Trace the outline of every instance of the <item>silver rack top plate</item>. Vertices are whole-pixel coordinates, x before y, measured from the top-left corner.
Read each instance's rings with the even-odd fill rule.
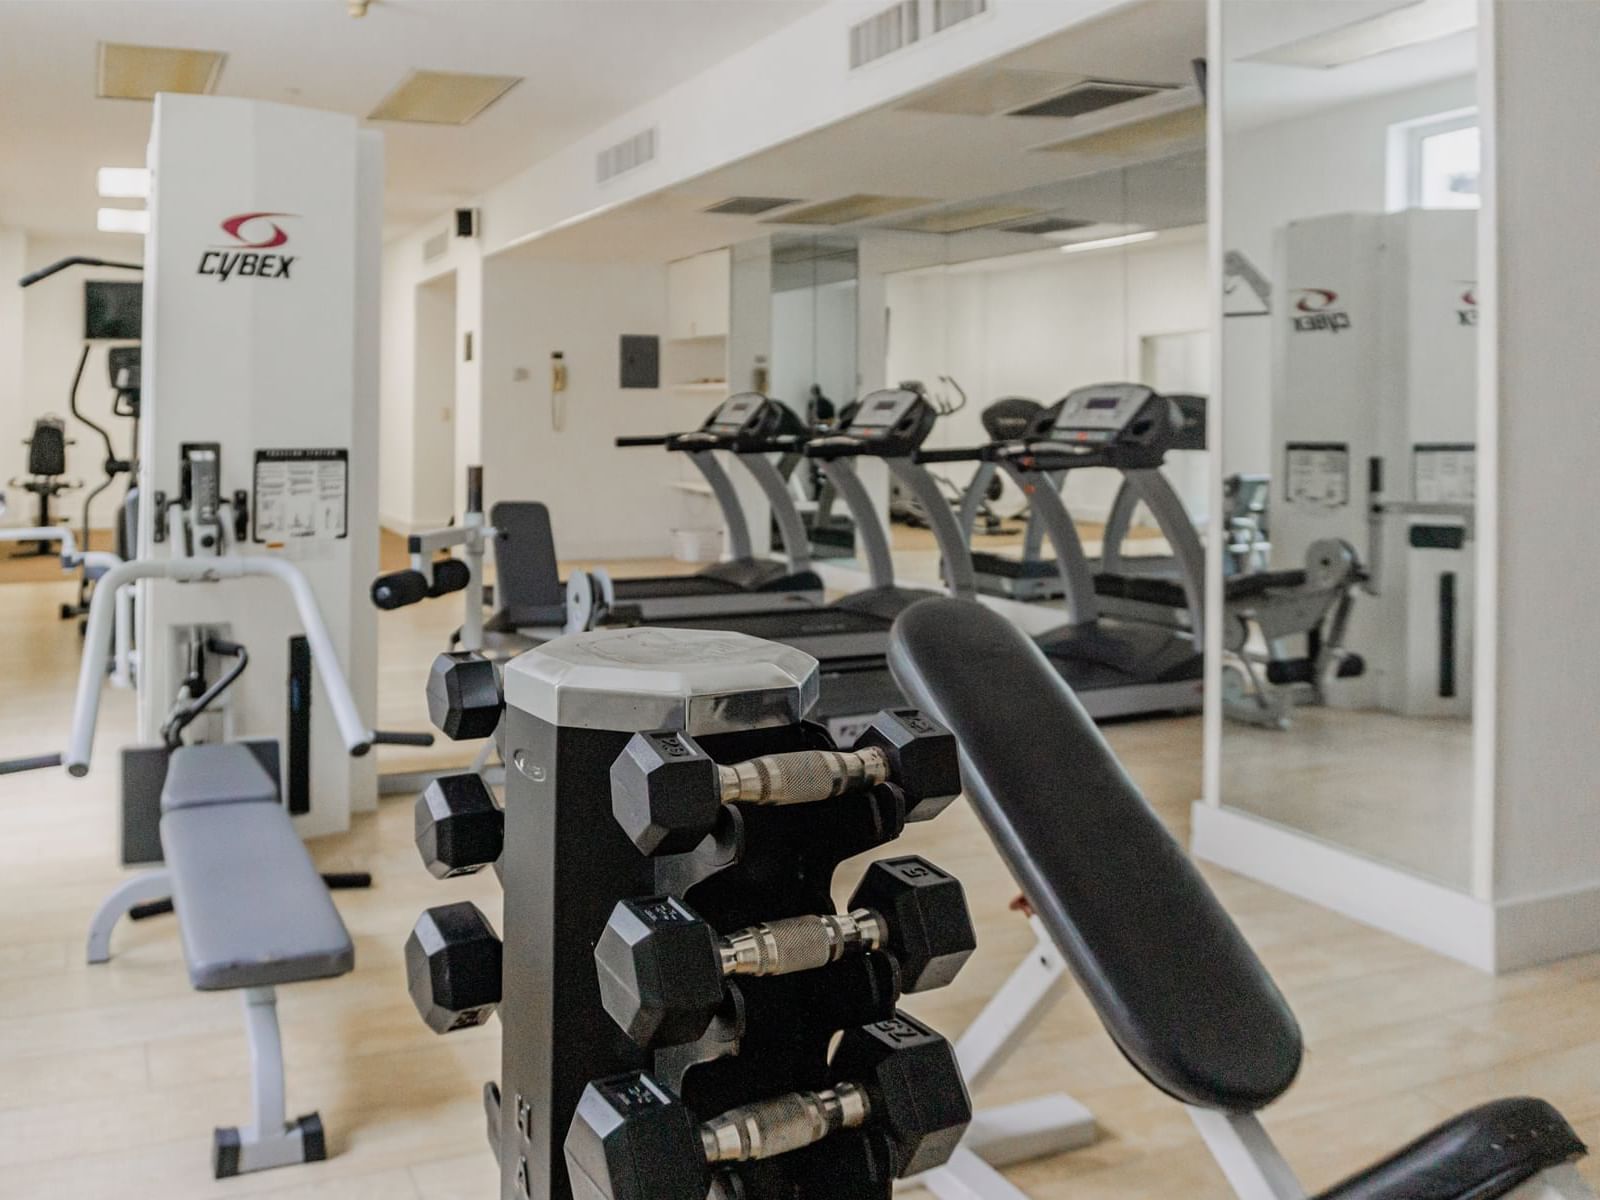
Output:
[[[505,703],[553,725],[627,732],[675,729],[698,735],[791,724],[805,718],[818,699],[819,681],[817,660],[798,649],[737,633],[653,627],[599,630],[560,637],[515,658],[504,668]]]

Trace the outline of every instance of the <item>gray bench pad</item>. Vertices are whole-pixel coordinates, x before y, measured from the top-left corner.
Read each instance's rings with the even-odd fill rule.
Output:
[[[162,813],[198,806],[279,800],[276,784],[252,751],[243,743],[211,743],[178,748],[170,757],[161,798]]]
[[[221,990],[275,985],[341,975],[353,969],[354,946],[326,887],[272,788],[268,799],[202,802],[200,786],[189,787],[188,775],[201,764],[197,750],[234,749],[235,756],[207,755],[220,772],[211,779],[216,797],[228,795],[217,783],[249,778],[239,755],[255,764],[254,756],[242,746],[186,747],[173,755],[168,787],[175,772],[184,786],[177,794],[191,799],[187,804],[169,805],[159,825],[191,980],[198,990]],[[271,778],[256,764],[270,788]]]

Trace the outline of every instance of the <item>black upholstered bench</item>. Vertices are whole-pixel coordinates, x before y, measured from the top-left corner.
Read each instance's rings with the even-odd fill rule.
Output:
[[[890,666],[909,700],[935,715],[959,740],[965,793],[1120,1051],[1153,1085],[1184,1105],[1240,1200],[1306,1200],[1306,1194],[1255,1115],[1289,1089],[1302,1062],[1301,1032],[1283,996],[1203,878],[1145,801],[1069,688],[1030,639],[1001,616],[971,601],[935,599],[911,607],[895,623],[890,645]],[[1587,1150],[1562,1115],[1543,1100],[1511,1097],[1464,1112],[1323,1193],[1316,1200],[1575,1200],[1594,1196],[1572,1165]]]
[[[232,742],[181,747],[172,753],[162,793],[160,831],[166,866],[131,879],[103,905],[90,930],[90,961],[108,959],[110,933],[118,918],[140,903],[170,896],[178,916],[187,967],[196,990],[242,990],[251,1052],[254,1119],[248,1127],[217,1128],[214,1137],[214,1172],[219,1177],[325,1158],[324,1130],[316,1113],[286,1121],[283,1059],[276,1010],[276,986],[342,975],[353,969],[354,947],[329,893],[279,799],[278,784],[248,743]]]

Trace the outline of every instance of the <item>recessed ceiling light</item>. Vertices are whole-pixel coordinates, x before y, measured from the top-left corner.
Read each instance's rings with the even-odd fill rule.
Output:
[[[1205,135],[1205,109],[1196,106],[1167,112],[1142,120],[1137,120],[1030,148],[1031,152],[1066,153],[1088,157],[1155,157],[1177,151],[1192,143],[1203,142]]]
[[[938,211],[897,221],[885,223],[884,227],[899,231],[944,234],[955,234],[995,226],[1042,215],[1040,210],[1028,206],[988,204]]]
[[[455,125],[466,125],[522,81],[522,77],[414,70],[368,115],[370,120]]]
[[[853,194],[849,196],[788,211],[779,216],[766,218],[767,223],[821,225],[841,225],[935,203],[935,199],[889,196],[869,194]]]
[[[194,94],[211,94],[215,88],[227,56],[223,52],[102,42],[98,47],[97,96],[107,98],[150,101],[160,92]]]
[[[1155,239],[1158,235],[1156,231],[1144,231],[1135,233],[1071,243],[1059,247],[1060,253],[1078,253],[1140,243]]]
[[[1321,69],[1335,68],[1398,49],[1424,44],[1477,27],[1477,0],[1414,0],[1368,19],[1360,20],[1283,44],[1245,57],[1245,61]]]
[[[147,168],[137,167],[101,167],[97,173],[97,192],[102,198],[148,199],[150,175]]]
[[[149,215],[147,209],[130,209],[105,207],[97,210],[97,230],[108,233],[147,234],[149,226]]]

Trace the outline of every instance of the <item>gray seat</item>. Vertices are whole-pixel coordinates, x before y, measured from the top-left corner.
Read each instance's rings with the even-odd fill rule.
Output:
[[[160,824],[191,982],[200,990],[216,990],[259,987],[337,976],[353,969],[353,944],[326,887],[314,867],[287,814],[275,799],[232,803],[196,803],[168,811]]]
[[[268,801],[276,804],[279,798],[276,782],[245,743],[212,743],[184,747],[170,754],[161,796],[163,814],[190,807]]]

